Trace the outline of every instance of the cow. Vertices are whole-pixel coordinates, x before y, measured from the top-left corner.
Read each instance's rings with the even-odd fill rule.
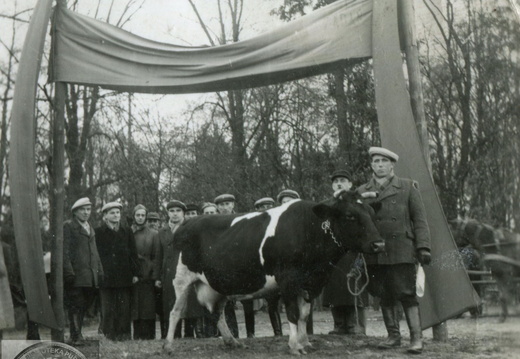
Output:
[[[384,249],[384,243],[372,220],[374,209],[362,203],[358,193],[342,191],[329,201],[317,204],[309,201],[295,200],[269,210],[244,214],[202,216],[191,219],[181,226],[175,234],[175,243],[180,251],[176,275],[173,281],[177,299],[170,314],[169,329],[165,346],[167,351],[171,351],[175,327],[185,306],[190,287],[195,288],[199,302],[210,310],[219,313],[218,327],[226,345],[235,347],[241,345],[230,333],[222,312],[227,300],[242,300],[262,298],[279,290],[285,305],[290,328],[289,343],[290,352],[297,355],[306,353],[306,348],[311,346],[306,333],[306,321],[310,311],[310,302],[320,294],[333,268],[348,249],[373,253]]]

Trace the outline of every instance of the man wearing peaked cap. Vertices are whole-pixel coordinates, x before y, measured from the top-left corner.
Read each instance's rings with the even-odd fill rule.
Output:
[[[217,205],[213,203],[209,202],[204,202],[206,203],[203,203],[201,208],[202,212],[202,214],[206,215],[211,214],[217,214]]]
[[[184,213],[187,209],[186,205],[182,202],[178,200],[173,200],[167,203],[166,209],[169,211],[172,208],[181,208]]]
[[[394,162],[398,162],[399,158],[399,156],[395,153],[385,148],[379,147],[370,147],[368,152],[369,152],[370,157],[373,157],[375,155],[379,155],[388,158]]]
[[[195,217],[197,217],[199,213],[198,214],[199,209],[197,205],[195,204],[189,204],[187,205],[186,206],[187,210],[186,208],[185,218],[187,219]]]
[[[299,193],[293,190],[287,189],[286,190],[282,190],[277,196],[277,201],[281,204],[282,204],[295,199],[299,199],[300,198]]]
[[[399,326],[398,305],[402,304],[410,332],[410,346],[407,352],[416,354],[422,352],[423,346],[422,339],[421,322],[416,291],[416,264],[427,265],[431,262],[430,245],[430,234],[424,206],[417,182],[410,179],[400,178],[394,174],[394,166],[400,157],[391,151],[378,147],[371,147],[369,151],[373,176],[369,182],[361,186],[357,190],[360,194],[373,193],[369,196],[363,196],[366,203],[378,203],[380,207],[376,214],[376,226],[381,235],[385,240],[385,254],[365,255],[370,280],[368,288],[370,293],[381,297],[381,307],[384,321],[388,334],[388,338],[378,346],[383,349],[393,348],[401,345],[401,339]]]
[[[64,299],[68,315],[70,334],[68,342],[73,345],[83,341],[82,330],[83,320],[88,307],[92,304],[95,298],[99,281],[104,274],[96,244],[94,229],[88,221],[91,214],[92,204],[88,197],[76,200],[71,209],[74,218],[65,222],[63,226],[63,257]]]
[[[334,325],[333,330],[328,334],[343,335],[366,335],[366,318],[364,308],[368,303],[368,294],[365,290],[361,295],[356,298],[350,292],[348,287],[349,281],[347,274],[358,269],[357,254],[349,252],[345,254],[335,266],[329,279],[323,291],[323,304],[330,307]],[[349,191],[352,186],[351,176],[345,169],[334,171],[330,177],[332,189],[335,194],[344,190]],[[363,275],[359,284],[360,287],[366,283],[366,279]]]
[[[149,227],[150,228],[157,231],[160,227],[160,223],[161,219],[158,213],[156,212],[148,212],[147,215],[147,224]]]
[[[260,211],[266,210],[271,208],[274,206],[275,202],[271,197],[265,197],[258,200],[254,203],[255,210]]]

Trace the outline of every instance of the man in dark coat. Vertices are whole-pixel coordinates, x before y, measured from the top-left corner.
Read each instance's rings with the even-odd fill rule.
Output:
[[[155,339],[155,319],[156,315],[155,304],[155,293],[154,288],[155,280],[153,267],[158,244],[156,236],[157,231],[150,228],[146,225],[147,215],[147,210],[143,205],[139,204],[133,210],[133,223],[131,227],[134,235],[137,253],[139,261],[139,280],[133,287],[132,295],[133,299],[132,303],[133,335],[133,339]]]
[[[164,227],[160,229],[156,236],[157,248],[154,264],[154,276],[156,279],[155,286],[162,289],[162,295],[163,303],[162,307],[161,338],[165,340],[168,330],[169,316],[175,302],[175,291],[173,285],[180,252],[176,247],[174,241],[174,234],[183,222],[186,209],[186,205],[182,202],[174,199],[167,204],[167,208],[169,219],[168,223]],[[181,334],[181,327],[179,324],[176,329],[175,336],[180,338]]]
[[[104,205],[102,209],[104,224],[96,229],[96,242],[104,273],[103,281],[100,286],[101,307],[102,315],[102,332],[109,340],[131,340],[131,313],[132,285],[138,282],[139,266],[134,236],[130,228],[122,226],[120,222],[122,205],[116,202],[111,202]]]
[[[92,205],[88,197],[77,200],[71,208],[73,218],[65,222],[63,228],[64,241],[63,246],[64,251],[63,260],[63,276],[65,284],[65,303],[68,310],[68,316],[70,333],[69,344],[78,345],[83,340],[82,331],[83,322],[87,309],[93,302],[98,292],[99,281],[103,276],[103,271],[101,262],[97,248],[94,229],[88,221],[91,214]]]
[[[401,340],[397,310],[399,302],[402,304],[410,332],[411,342],[408,352],[413,353],[421,353],[423,347],[421,326],[418,303],[416,293],[416,278],[417,262],[425,266],[431,262],[430,245],[430,234],[423,203],[417,182],[409,179],[400,178],[394,175],[394,166],[400,157],[390,150],[379,147],[370,147],[369,152],[373,174],[373,178],[367,183],[357,189],[368,203],[374,203],[374,208],[381,207],[376,210],[376,225],[381,235],[385,240],[386,252],[375,255],[366,255],[370,279],[369,290],[372,294],[381,298],[381,306],[385,324],[388,334],[388,338],[378,346],[382,348],[391,348],[400,346]]]
[[[330,307],[333,318],[334,328],[329,334],[346,335],[366,334],[366,322],[364,306],[368,304],[368,293],[365,291],[360,295],[356,297],[350,293],[349,286],[350,279],[350,289],[355,291],[355,278],[349,279],[347,276],[352,270],[361,272],[363,268],[357,268],[358,265],[363,266],[356,261],[357,253],[349,252],[336,264],[330,278],[323,291],[323,304]],[[345,170],[338,170],[333,173],[331,177],[333,191],[350,190],[352,186],[351,177],[349,173]],[[358,284],[359,288],[366,283],[366,277],[361,275]]]

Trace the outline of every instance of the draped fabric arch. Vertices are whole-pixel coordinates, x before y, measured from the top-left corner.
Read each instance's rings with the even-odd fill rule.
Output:
[[[184,93],[220,91],[267,85],[324,73],[349,61],[361,61],[373,57],[376,89],[376,101],[383,145],[403,155],[396,170],[400,176],[414,178],[420,183],[432,234],[433,265],[425,269],[427,278],[426,291],[420,305],[424,328],[438,324],[476,305],[476,298],[453,241],[422,150],[412,113],[403,70],[397,21],[397,0],[339,0],[310,14],[260,36],[236,43],[213,47],[185,47],[148,40],[94,19],[63,9],[56,9],[54,16],[53,39],[50,74],[50,81],[98,86],[121,91],[152,93]],[[39,61],[21,62],[16,85],[11,134],[11,190],[17,243],[24,242],[24,248],[41,246],[37,213],[34,162],[34,142],[29,141],[34,130],[30,125],[34,118],[34,98],[37,76],[27,77],[24,72],[39,69]],[[31,22],[39,20],[39,30],[28,33],[21,59],[42,57],[35,50],[41,47],[51,4],[51,0],[41,0]],[[52,327],[52,318],[42,315],[31,319]],[[40,293],[27,303],[31,306],[45,300]],[[25,253],[39,266],[38,252]],[[27,210],[34,211],[29,224],[24,214]],[[15,183],[21,177],[28,178],[21,187]],[[40,281],[42,277],[38,274],[34,281]]]

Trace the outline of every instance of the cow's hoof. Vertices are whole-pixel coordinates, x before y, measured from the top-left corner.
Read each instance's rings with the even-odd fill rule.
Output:
[[[174,353],[175,352],[173,343],[169,342],[165,342],[163,346],[163,350],[165,354],[169,355],[173,355]]]
[[[306,352],[305,348],[298,348],[300,349],[293,348],[295,349],[290,349],[290,351],[289,351],[291,355],[297,355],[295,356],[305,355],[307,354],[307,350]]]
[[[245,345],[240,342],[239,342],[236,340],[225,340],[224,343],[226,347],[231,348],[245,348]]]

